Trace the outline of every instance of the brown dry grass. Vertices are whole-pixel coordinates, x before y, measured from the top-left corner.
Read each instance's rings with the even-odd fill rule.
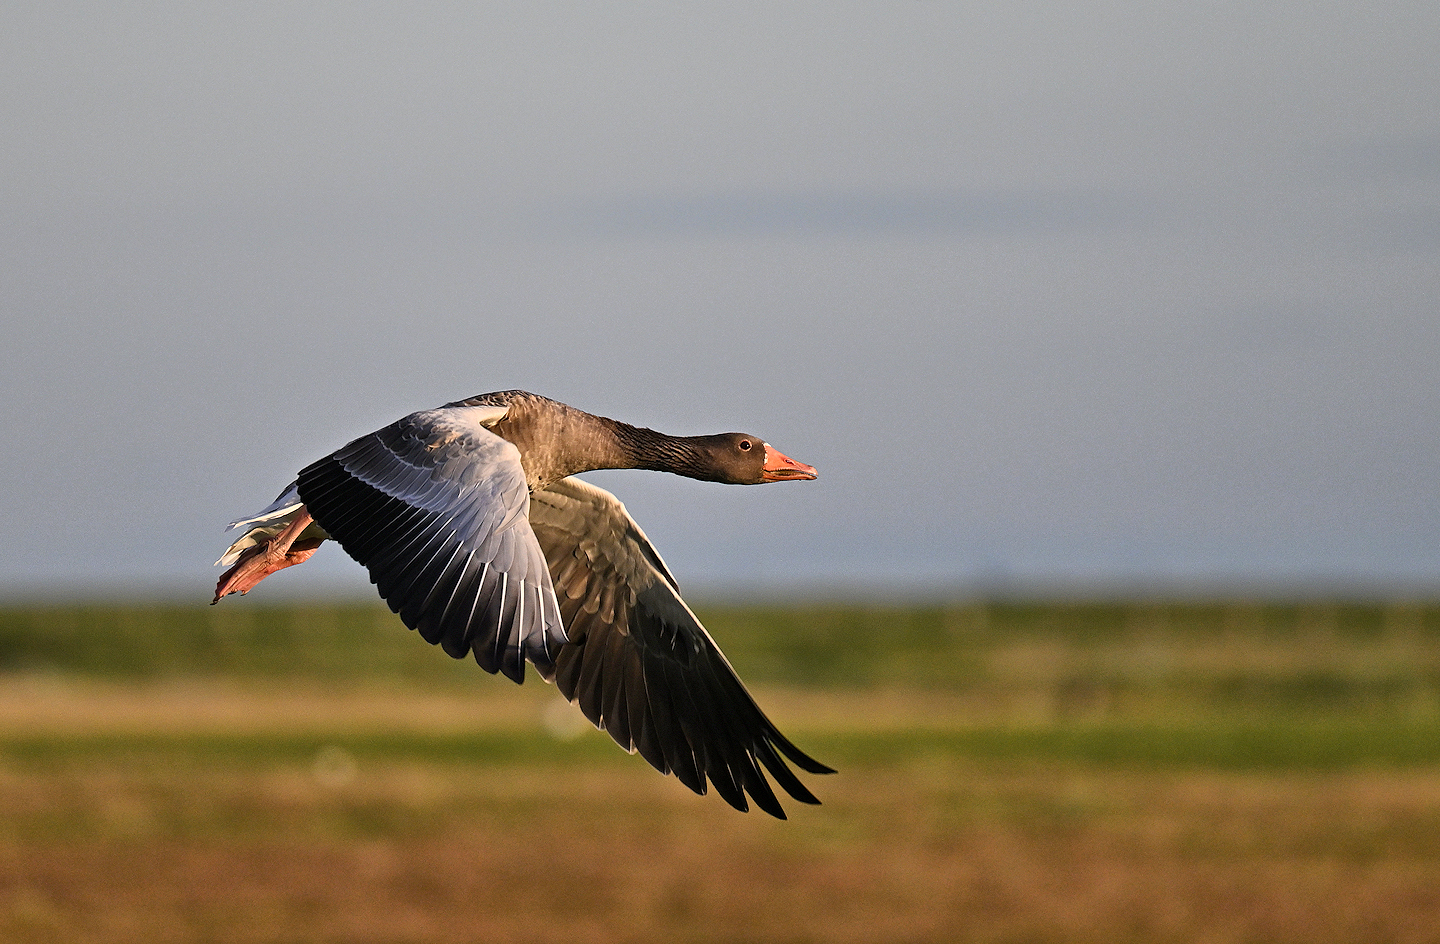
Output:
[[[1035,760],[982,761],[930,752],[891,764],[861,763],[815,784],[826,805],[792,808],[789,823],[733,813],[715,797],[698,798],[630,758],[534,765],[363,758],[336,771],[314,761],[99,749],[42,760],[12,756],[0,763],[0,939],[39,942],[285,942],[996,941],[1417,942],[1435,940],[1440,923],[1440,770],[1223,773],[1201,770],[1141,770]],[[459,724],[535,729],[539,702],[506,688],[484,711],[432,696],[183,685],[141,688],[51,683],[10,686],[0,698],[0,737],[159,729],[168,731],[427,730]],[[773,699],[800,730],[825,730],[841,715],[899,724],[937,717],[935,696],[845,695],[848,710],[805,712],[810,696]]]

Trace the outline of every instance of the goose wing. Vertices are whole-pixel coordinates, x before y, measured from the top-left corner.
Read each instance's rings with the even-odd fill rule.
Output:
[[[505,406],[453,406],[416,413],[357,440],[299,472],[297,493],[321,527],[370,572],[379,592],[404,623],[457,659],[472,651],[480,667],[522,683],[527,659],[548,679],[554,671],[554,657],[565,637],[545,558],[528,521],[529,496],[518,449],[486,428],[505,416]]]
[[[798,750],[761,711],[709,634],[680,597],[676,581],[638,525],[611,493],[575,478],[566,478],[532,494],[529,522],[546,556],[568,637],[556,656],[554,682],[564,696],[577,703],[586,717],[631,752],[638,752],[662,773],[672,773],[695,792],[705,794],[707,779],[734,808],[747,810],[746,793],[765,811],[783,819],[784,813],[762,771],[761,766],[797,801],[819,803],[780,757],[812,773],[833,772]]]

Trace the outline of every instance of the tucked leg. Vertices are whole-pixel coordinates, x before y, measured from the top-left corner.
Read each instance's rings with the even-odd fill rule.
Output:
[[[267,541],[245,550],[238,561],[219,579],[212,605],[231,593],[246,593],[268,576],[280,570],[303,562],[308,559],[323,542],[324,538],[308,538],[301,540],[300,536],[314,520],[302,505],[295,516],[285,528]]]

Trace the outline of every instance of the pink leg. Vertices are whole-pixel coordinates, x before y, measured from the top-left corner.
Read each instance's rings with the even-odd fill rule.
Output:
[[[301,563],[308,559],[323,542],[323,538],[298,541],[299,536],[313,520],[307,509],[302,506],[294,519],[283,530],[267,541],[246,550],[234,566],[223,575],[217,585],[212,605],[231,593],[246,593],[269,575],[287,567]]]

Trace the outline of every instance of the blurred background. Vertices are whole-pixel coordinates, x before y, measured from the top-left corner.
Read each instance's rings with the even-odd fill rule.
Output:
[[[577,5],[57,5],[6,11],[0,100],[5,332],[0,403],[9,438],[0,490],[11,539],[0,546],[0,575],[17,590],[149,588],[188,596],[209,580],[223,523],[264,505],[310,460],[405,413],[492,389],[527,388],[589,410],[676,433],[752,430],[823,471],[816,487],[744,492],[630,474],[612,480],[680,574],[724,588],[897,587],[1388,589],[1430,588],[1440,575],[1440,511],[1429,496],[1439,448],[1440,96],[1432,6],[1103,4]],[[364,588],[353,567],[328,548],[306,576]]]
[[[1426,940],[1440,917],[1440,513],[1432,491],[1440,448],[1440,9],[1428,3],[1357,4],[1293,3],[370,4],[55,3],[0,11],[0,432],[0,670],[0,934],[15,940],[767,940]],[[814,484],[738,490],[636,472],[591,475],[628,504],[777,723],[842,773],[813,785],[826,804],[781,825],[731,813],[576,729],[545,687],[514,688],[429,650],[375,603],[364,572],[332,545],[249,596],[206,610],[227,521],[262,508],[309,461],[403,414],[481,392],[517,387],[672,434],[751,431],[822,472]],[[648,863],[633,883],[605,868],[624,848]]]

